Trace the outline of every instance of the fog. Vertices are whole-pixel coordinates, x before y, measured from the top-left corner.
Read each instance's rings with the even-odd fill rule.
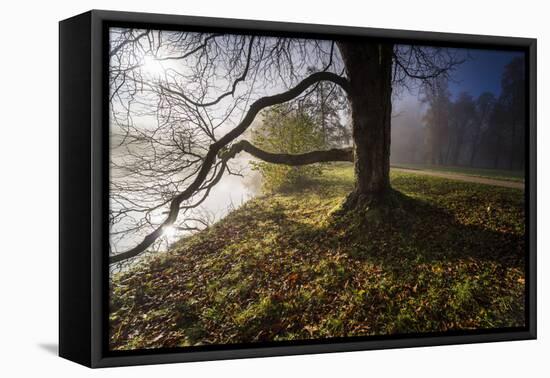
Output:
[[[416,95],[408,94],[395,100],[393,106],[391,137],[391,153],[390,158],[391,164],[402,163],[422,163],[426,152],[424,133],[423,117],[426,106],[420,102]]]
[[[429,85],[409,91],[405,90],[394,97],[392,117],[391,163],[395,165],[404,164],[417,164],[435,166],[454,166],[523,172],[525,164],[526,105],[525,98],[525,60],[522,53],[475,51],[470,53],[470,59],[448,78],[436,79]]]
[[[238,208],[261,192],[261,178],[259,173],[251,170],[249,157],[244,155],[233,159],[232,165],[235,171],[239,171],[239,175],[230,174],[226,173],[218,183],[213,187],[208,196],[193,212],[193,216],[208,224],[212,224],[220,220],[233,210]],[[144,214],[137,212],[130,212],[127,217],[111,226],[111,242],[114,251],[120,251],[131,248],[141,241],[150,230],[146,228],[133,232],[129,232],[142,218]],[[192,234],[196,230],[183,231],[171,229],[166,231],[164,235],[155,246],[154,251],[163,251],[169,249],[171,245],[182,237]],[[160,222],[166,217],[164,207],[152,212],[151,219],[154,223]],[[187,224],[201,228],[205,228],[203,224],[191,221]],[[116,177],[119,172],[115,169],[111,169],[111,177]],[[119,206],[111,201],[111,209],[116,210]],[[112,155],[117,155],[117,149],[112,149]]]

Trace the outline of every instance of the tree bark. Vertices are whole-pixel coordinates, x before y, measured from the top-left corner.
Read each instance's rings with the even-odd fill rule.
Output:
[[[345,41],[338,44],[350,83],[348,93],[351,109],[354,152],[355,190],[350,195],[344,207],[358,207],[371,204],[373,200],[381,199],[390,192],[389,170],[390,162],[390,133],[391,111],[391,75],[393,46],[389,44]]]

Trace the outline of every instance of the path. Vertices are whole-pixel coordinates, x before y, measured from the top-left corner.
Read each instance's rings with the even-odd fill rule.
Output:
[[[524,190],[524,182],[511,181],[467,175],[463,174],[440,172],[436,171],[432,171],[417,169],[413,169],[390,167],[394,171],[408,173],[418,174],[443,178],[467,182],[477,183],[496,186],[519,189]]]

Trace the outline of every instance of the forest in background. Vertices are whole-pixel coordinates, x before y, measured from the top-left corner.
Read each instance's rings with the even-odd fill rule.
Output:
[[[449,88],[449,79],[439,78],[430,86],[425,88],[421,96],[421,101],[425,107],[425,111],[421,117],[408,117],[406,106],[402,114],[397,112],[392,121],[392,148],[391,153],[392,163],[409,163],[428,164],[438,166],[457,166],[524,171],[525,159],[525,129],[526,125],[525,100],[525,63],[523,58],[514,58],[506,65],[501,78],[501,92],[499,96],[486,90],[476,97],[466,92],[461,92],[454,99]]]

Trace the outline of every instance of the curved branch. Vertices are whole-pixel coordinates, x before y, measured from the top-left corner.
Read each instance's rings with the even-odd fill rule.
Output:
[[[242,140],[230,146],[232,147],[226,153],[222,154],[222,159],[230,159],[240,152],[246,152],[257,158],[269,163],[278,164],[282,164],[292,166],[298,166],[324,162],[345,161],[353,162],[353,149],[351,148],[335,149],[314,151],[306,153],[300,154],[271,153],[260,149],[245,140]]]
[[[259,112],[263,109],[267,107],[287,102],[298,96],[309,87],[314,84],[321,81],[330,81],[340,85],[347,93],[349,86],[349,81],[345,78],[330,72],[317,72],[305,78],[294,87],[282,93],[261,98],[255,101],[250,107],[245,116],[239,124],[216,142],[211,144],[201,167],[192,183],[182,192],[173,198],[170,204],[170,209],[167,218],[155,229],[149,234],[135,247],[127,251],[110,256],[109,261],[110,264],[117,263],[136,256],[143,252],[157,240],[162,235],[164,228],[170,226],[176,221],[180,210],[180,206],[182,202],[191,198],[204,182],[216,160],[218,154],[222,149],[233,141],[243,133],[252,123]],[[223,166],[221,173],[225,170],[225,162],[222,157]]]
[[[206,103],[200,103],[190,98],[181,92],[159,84],[160,89],[173,95],[180,97],[185,101],[189,103],[194,106],[201,107],[206,107],[214,105],[220,102],[222,99],[235,93],[236,87],[239,82],[244,80],[248,71],[248,62],[244,73],[240,77],[236,79],[232,86],[232,90],[224,93],[218,97],[216,99]],[[318,80],[315,82],[324,80],[328,81],[332,81],[340,86],[347,92],[349,87],[349,81],[345,78],[336,74],[330,72],[322,71],[316,73],[312,75],[320,74],[327,75],[325,79]],[[300,85],[299,83],[297,87]]]

